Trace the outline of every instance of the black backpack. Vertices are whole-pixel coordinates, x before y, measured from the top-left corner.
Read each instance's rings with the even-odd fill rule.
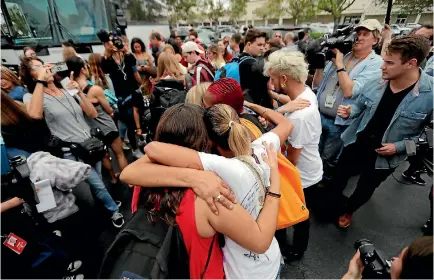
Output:
[[[149,128],[152,140],[155,134],[158,123],[165,110],[176,104],[184,103],[186,96],[187,92],[184,85],[181,81],[172,79],[163,79],[155,84],[151,99],[150,106],[150,110],[151,118],[149,124]]]
[[[183,279],[189,279],[189,258],[179,227],[169,226],[160,219],[155,223],[149,223],[147,216],[147,210],[143,208],[139,208],[128,223],[123,228],[105,254],[100,270],[98,279],[121,279],[125,278],[134,279],[166,279],[170,278]]]

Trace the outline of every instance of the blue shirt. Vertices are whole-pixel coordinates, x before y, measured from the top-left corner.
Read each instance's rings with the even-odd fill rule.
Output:
[[[432,55],[428,60],[425,66],[424,70],[427,74],[431,76],[431,77],[434,76],[434,55]]]
[[[17,86],[9,92],[8,95],[11,99],[18,101],[23,102],[23,97],[26,92],[27,94],[27,90],[24,88],[20,86]]]
[[[376,169],[386,169],[395,168],[407,158],[404,139],[411,139],[416,140],[420,134],[424,126],[430,122],[432,116],[433,104],[433,78],[421,70],[420,78],[412,90],[405,97],[396,110],[382,138],[381,143],[392,143],[396,145],[397,153],[387,158],[378,154],[375,165]],[[379,79],[365,85],[364,89],[352,105],[350,118],[354,118],[354,122],[342,133],[341,138],[346,146],[355,142],[359,133],[365,130],[367,125],[375,113],[387,87],[387,81]]]
[[[370,55],[356,65],[348,74],[354,83],[352,91],[352,98],[344,98],[341,104],[350,105],[354,103],[358,96],[364,89],[365,85],[369,84],[373,81],[378,80],[381,76],[381,68],[380,68],[383,63],[383,59],[372,50]],[[337,70],[333,62],[329,61],[324,70],[324,77],[322,82],[318,88],[317,95],[318,101],[319,103],[321,94],[323,94],[329,79],[332,75]],[[335,120],[335,124],[342,125],[349,125],[354,121],[351,119],[346,120],[336,116]],[[352,54],[352,51],[344,56],[344,61],[348,60]],[[336,89],[341,91],[341,88]]]

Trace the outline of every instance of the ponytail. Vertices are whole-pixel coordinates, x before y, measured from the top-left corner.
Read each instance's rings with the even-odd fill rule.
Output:
[[[232,151],[235,157],[251,154],[250,153],[251,136],[247,127],[241,124],[238,116],[234,109],[227,105],[223,104],[217,104],[206,110],[204,117],[204,121],[211,139],[214,142],[223,149]]]

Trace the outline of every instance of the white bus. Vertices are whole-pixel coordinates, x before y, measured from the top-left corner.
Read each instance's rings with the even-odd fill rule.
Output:
[[[120,0],[1,0],[1,64],[8,67],[17,70],[24,47],[29,46],[34,48],[37,54],[44,62],[57,63],[63,61],[61,43],[72,39],[76,47],[76,51],[86,60],[92,52],[103,53],[104,48],[96,34],[100,29],[111,30],[119,26],[125,33],[126,23]]]

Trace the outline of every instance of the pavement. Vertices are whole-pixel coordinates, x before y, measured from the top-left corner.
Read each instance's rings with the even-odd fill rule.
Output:
[[[347,271],[349,262],[355,252],[354,244],[358,239],[366,238],[373,242],[376,247],[390,257],[397,256],[401,250],[421,234],[420,228],[428,218],[430,210],[428,196],[432,180],[425,175],[421,176],[429,183],[425,186],[409,184],[400,175],[409,165],[404,163],[376,191],[370,201],[354,214],[351,226],[344,230],[330,223],[323,223],[311,218],[310,237],[309,246],[303,259],[285,265],[281,273],[281,278],[302,279],[320,279],[341,278]],[[74,256],[83,261],[82,273],[88,278],[96,278],[103,255],[114,239],[119,230],[114,228],[111,224],[108,213],[101,212],[103,207],[99,204],[96,208],[84,185],[81,191],[77,190],[80,202],[81,214],[73,218],[77,222],[69,221],[60,226],[64,231]],[[123,202],[121,210],[127,220],[131,217],[130,204],[132,190],[124,185],[112,187],[121,190],[117,195]],[[354,190],[357,177],[353,177],[350,181],[345,193],[350,194]]]

